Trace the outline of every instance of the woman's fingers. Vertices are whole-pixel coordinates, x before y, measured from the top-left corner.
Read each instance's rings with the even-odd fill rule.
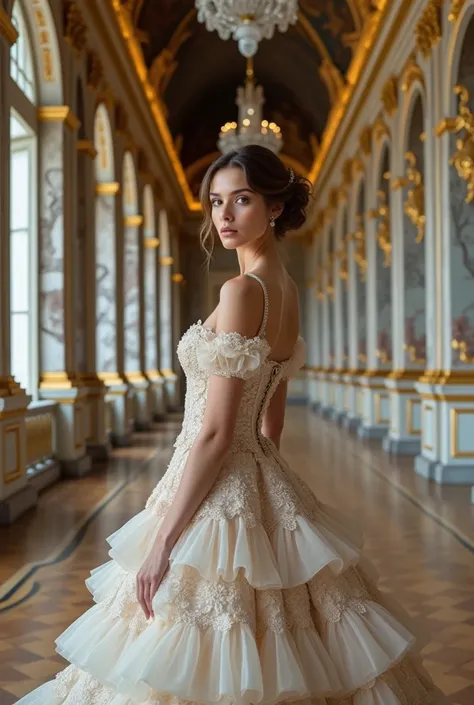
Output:
[[[144,590],[145,586],[144,585],[143,578],[139,575],[137,575],[137,580],[136,584],[137,588],[137,599],[144,613],[146,618],[148,619],[146,603],[144,597]]]

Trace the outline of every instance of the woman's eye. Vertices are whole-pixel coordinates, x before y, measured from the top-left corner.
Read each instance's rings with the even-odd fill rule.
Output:
[[[240,196],[237,200],[237,202],[248,203],[249,201],[248,197],[244,196]]]
[[[213,206],[217,206],[221,204],[221,203],[220,199],[215,199],[211,201],[211,205]]]

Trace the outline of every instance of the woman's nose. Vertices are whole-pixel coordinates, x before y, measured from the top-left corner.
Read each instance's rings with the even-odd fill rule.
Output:
[[[230,209],[228,208],[223,208],[221,215],[223,220],[225,221],[229,221],[233,219],[233,216]]]

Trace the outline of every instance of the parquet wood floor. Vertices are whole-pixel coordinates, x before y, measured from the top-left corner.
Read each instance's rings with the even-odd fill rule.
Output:
[[[423,652],[425,664],[439,686],[449,695],[452,705],[474,705],[474,515],[466,488],[437,488],[413,474],[412,460],[390,461],[376,444],[364,445],[345,431],[302,408],[289,408],[282,451],[290,463],[306,479],[321,499],[358,518],[366,533],[366,554],[379,572],[381,589],[390,591],[432,639]],[[137,434],[133,448],[117,450],[110,462],[83,479],[60,482],[42,494],[39,507],[0,533],[0,705],[9,705],[53,675],[65,665],[54,649],[54,639],[92,603],[84,582],[91,568],[107,561],[106,537],[142,508],[147,496],[167,466],[179,424],[174,420],[147,434]]]

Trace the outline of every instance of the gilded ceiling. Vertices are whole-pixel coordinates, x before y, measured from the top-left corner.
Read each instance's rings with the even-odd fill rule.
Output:
[[[221,124],[237,118],[236,88],[243,83],[245,75],[245,59],[239,54],[236,41],[221,41],[216,32],[208,32],[197,20],[193,0],[123,0],[131,15],[150,75],[150,79],[162,102],[174,142],[192,190],[195,195],[204,171],[217,153],[216,143]],[[299,170],[309,170],[314,160],[329,113],[342,88],[351,59],[377,0],[299,0],[299,22],[283,35],[276,30],[273,40],[262,40],[254,62],[256,81],[263,85],[266,99],[264,116],[280,125],[284,138],[283,158]]]

